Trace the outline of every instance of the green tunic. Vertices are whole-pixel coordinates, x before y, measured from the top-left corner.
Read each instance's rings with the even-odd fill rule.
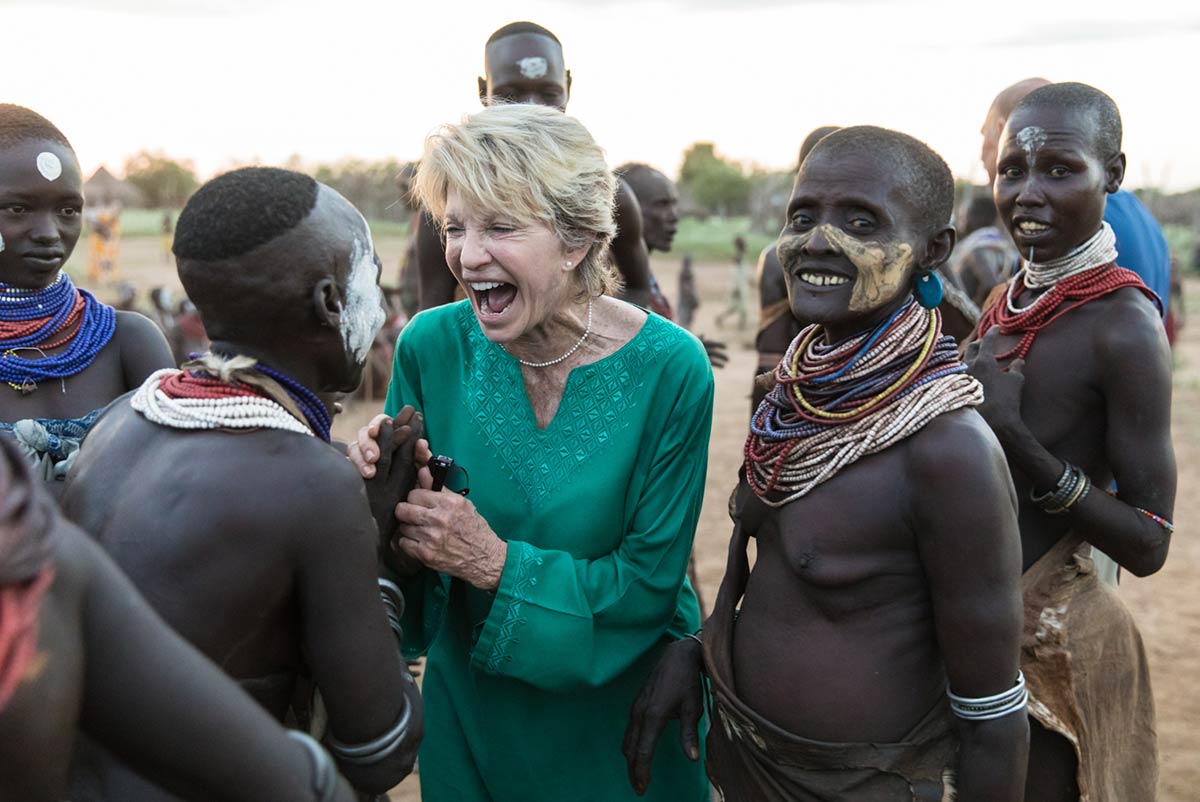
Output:
[[[703,496],[713,401],[713,377],[704,349],[692,335],[655,315],[618,352],[571,372],[556,416],[544,430],[538,429],[517,361],[484,336],[467,301],[425,311],[412,320],[399,337],[386,407],[390,415],[409,403],[423,412],[432,451],[452,457],[470,472],[470,499],[509,548],[500,584],[494,595],[428,570],[406,581],[405,650],[410,657],[429,651],[424,681],[425,736],[419,756],[422,793],[425,802],[634,800],[620,748],[629,708],[666,643],[699,627],[698,605],[685,573]],[[665,732],[645,799],[696,802],[709,798],[703,767],[681,755],[677,726]]]

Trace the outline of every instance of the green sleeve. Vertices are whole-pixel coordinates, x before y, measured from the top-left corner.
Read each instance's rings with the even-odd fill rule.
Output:
[[[687,406],[676,404],[652,461],[649,477],[638,503],[630,529],[615,551],[596,559],[577,559],[565,551],[540,549],[522,541],[510,540],[501,582],[470,659],[473,670],[520,679],[542,689],[561,691],[603,685],[621,674],[656,644],[678,620],[676,615],[703,496],[713,401],[712,375],[706,361],[701,380],[690,388]]]
[[[403,652],[406,658],[412,659],[420,656],[428,650],[439,628],[445,603],[448,581],[439,573],[423,569],[408,577],[395,576],[385,569],[383,574],[399,586],[405,599],[405,607],[401,620],[403,631]],[[422,411],[421,378],[416,356],[419,350],[415,345],[420,335],[418,319],[414,319],[401,334],[396,344],[392,372],[384,407],[385,414],[392,416],[407,404]]]

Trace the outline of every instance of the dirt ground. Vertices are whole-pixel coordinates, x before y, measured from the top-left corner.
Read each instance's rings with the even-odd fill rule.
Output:
[[[1200,320],[1190,329],[1185,329],[1176,350],[1173,431],[1179,470],[1179,492],[1174,521],[1179,529],[1166,568],[1146,580],[1123,576],[1121,592],[1141,627],[1150,658],[1157,708],[1161,765],[1159,802],[1192,802],[1200,785],[1200,697],[1191,685],[1200,674],[1200,541],[1191,535],[1200,520],[1200,495],[1193,496],[1200,469]],[[730,527],[725,503],[736,476],[749,410],[748,394],[754,363],[752,346],[754,313],[746,330],[718,329],[713,322],[723,306],[730,269],[724,264],[704,264],[695,266],[702,301],[693,330],[729,343],[730,364],[716,373],[716,401],[705,502],[695,542],[702,595],[711,602],[721,579]],[[158,284],[178,286],[173,269],[164,261],[157,238],[127,240],[122,247],[122,277],[145,289]],[[353,404],[335,421],[335,435],[348,436],[382,404]],[[381,238],[376,245],[386,264],[384,282],[393,282],[403,243],[399,238]],[[656,260],[655,270],[667,294],[676,296],[678,259]],[[391,793],[392,802],[418,802],[420,795],[415,775]],[[1188,282],[1188,307],[1200,310],[1200,279]],[[75,277],[82,272],[77,261],[71,265]]]

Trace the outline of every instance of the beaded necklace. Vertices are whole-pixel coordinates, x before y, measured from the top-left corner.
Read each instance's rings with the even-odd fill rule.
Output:
[[[332,419],[326,406],[311,390],[282,373],[260,362],[256,366],[257,370],[279,383],[302,411],[309,425],[317,436],[326,442],[331,442]]]
[[[76,289],[67,275],[61,271],[51,286],[38,290],[19,288],[0,283],[0,379],[16,390],[26,394],[36,390],[38,382],[47,379],[64,379],[80,372],[91,364],[98,352],[110,341],[115,330],[115,310],[97,301],[89,292]],[[34,350],[42,356],[38,359],[26,359],[17,354],[23,350]],[[64,346],[63,352],[51,355],[45,352]]]
[[[1018,307],[1015,300],[1026,287],[1024,269],[1010,281],[1003,301],[995,303],[983,313],[976,334],[981,337],[993,326],[999,326],[1001,335],[1020,334],[1020,339],[1012,348],[995,358],[1002,361],[1016,358],[1025,359],[1038,333],[1055,320],[1074,309],[1123,288],[1132,287],[1141,290],[1161,309],[1161,301],[1142,281],[1137,274],[1109,262],[1077,273],[1059,281],[1028,306]]]
[[[792,343],[776,370],[776,384],[755,412],[744,450],[746,473],[751,488],[768,505],[776,508],[803,496],[863,456],[876,453],[913,434],[942,412],[982,403],[982,386],[966,373],[966,366],[958,357],[953,337],[942,336],[940,311],[926,310],[911,300],[876,328],[834,344],[824,343],[824,329],[816,325],[805,328]]]
[[[223,358],[209,354],[186,364],[184,370],[167,369],[153,373],[131,399],[132,407],[153,423],[180,429],[233,429],[272,428],[317,436],[329,443],[331,422],[328,411],[313,393],[284,374],[244,357]]]

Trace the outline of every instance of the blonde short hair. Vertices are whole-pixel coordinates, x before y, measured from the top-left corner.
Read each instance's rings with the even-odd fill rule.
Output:
[[[468,116],[458,125],[445,125],[426,139],[424,153],[414,182],[413,193],[439,224],[444,225],[447,196],[453,189],[469,204],[487,213],[523,224],[544,223],[553,229],[566,250],[572,250],[593,242],[574,274],[584,293],[594,297],[616,289],[617,278],[607,258],[607,249],[616,232],[614,201],[616,180],[605,162],[603,151],[580,121],[555,109],[534,105],[496,104]]]

